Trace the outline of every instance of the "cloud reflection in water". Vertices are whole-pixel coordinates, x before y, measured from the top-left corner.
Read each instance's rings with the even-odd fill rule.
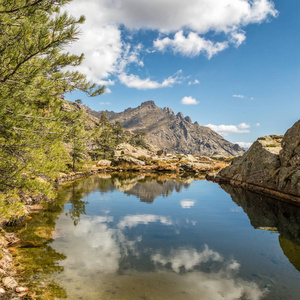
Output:
[[[152,295],[153,284],[160,285],[161,294],[171,296],[169,288],[178,289],[178,293],[186,293],[185,298],[181,295],[178,299],[205,299],[223,300],[242,299],[257,300],[263,298],[264,292],[255,284],[239,278],[238,273],[240,264],[234,260],[226,260],[221,254],[205,245],[201,251],[191,247],[180,247],[163,251],[154,247],[141,250],[138,246],[142,242],[142,236],[136,233],[134,239],[130,240],[127,235],[128,230],[138,225],[150,226],[154,223],[159,223],[165,226],[173,225],[172,219],[157,215],[128,215],[117,222],[110,216],[104,217],[88,216],[84,215],[75,228],[69,218],[64,217],[57,222],[62,222],[65,229],[65,241],[59,246],[67,256],[66,260],[62,262],[68,275],[73,276],[72,280],[78,285],[88,285],[94,280],[112,283],[129,290],[135,288],[138,283],[142,285],[143,293]],[[137,271],[133,262],[141,255],[147,256],[154,272]],[[218,264],[217,269],[201,271],[201,264]],[[117,276],[123,265],[131,265],[130,269],[122,270],[123,277]],[[167,282],[164,287],[159,284],[163,278]],[[72,289],[68,289],[68,296],[72,297]],[[90,299],[97,299],[95,290],[94,296],[90,295]],[[80,273],[86,274],[79,281]],[[115,296],[122,298],[123,294]],[[59,240],[54,244],[59,245]]]

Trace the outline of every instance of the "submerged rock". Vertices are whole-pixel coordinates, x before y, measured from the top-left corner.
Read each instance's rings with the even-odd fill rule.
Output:
[[[13,277],[5,277],[2,281],[5,288],[9,290],[13,290],[17,288],[18,287],[18,283],[16,281]]]
[[[26,287],[17,287],[16,290],[17,293],[24,293],[28,291],[28,288]]]
[[[6,294],[6,290],[5,292],[4,288],[0,287],[0,297],[1,297]]]

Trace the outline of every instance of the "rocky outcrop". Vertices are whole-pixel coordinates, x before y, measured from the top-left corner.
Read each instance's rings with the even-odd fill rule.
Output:
[[[246,151],[238,145],[230,143],[221,136],[209,128],[204,126],[200,126],[197,122],[193,123],[190,117],[184,115],[180,112],[175,115],[173,111],[167,107],[162,109],[156,106],[153,100],[142,103],[138,108],[129,108],[122,112],[118,113],[106,111],[105,112],[111,122],[119,121],[127,129],[134,132],[141,130],[147,133],[146,138],[149,144],[156,147],[158,149],[162,149],[169,153],[184,154],[197,154],[209,156],[219,154],[231,156],[241,155]],[[88,112],[96,117],[100,117],[102,112],[96,112],[89,109]]]
[[[300,120],[294,124],[292,128],[287,131],[282,141],[282,149],[279,154],[280,163],[281,165],[277,177],[277,185],[279,189],[288,193],[300,196]]]
[[[282,194],[289,195],[293,198],[300,201],[300,119],[286,133],[283,137],[274,135],[259,138],[242,157],[235,158],[231,165],[221,170],[214,180],[224,182],[229,181],[233,184],[238,185],[242,185],[253,190],[257,187],[256,190],[280,197],[288,198]]]

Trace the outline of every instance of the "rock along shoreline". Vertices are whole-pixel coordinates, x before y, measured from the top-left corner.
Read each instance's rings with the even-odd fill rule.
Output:
[[[247,152],[242,156],[233,159],[230,165],[222,169],[216,174],[207,174],[206,179],[220,183],[229,183],[234,186],[238,186],[254,192],[272,197],[276,199],[300,205],[300,119],[282,136],[276,135],[272,135],[259,138],[255,141]]]

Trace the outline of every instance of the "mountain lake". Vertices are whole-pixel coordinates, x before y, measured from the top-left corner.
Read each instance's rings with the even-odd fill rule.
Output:
[[[300,299],[300,207],[268,198],[228,185],[219,185],[196,177],[168,175],[125,174],[100,174],[62,186],[56,201],[44,204],[44,211],[31,215],[31,219],[24,224],[9,229],[22,239],[22,244],[14,250],[17,271],[23,279],[22,285],[29,287],[29,294],[35,299],[118,299],[171,300],[268,299]]]

